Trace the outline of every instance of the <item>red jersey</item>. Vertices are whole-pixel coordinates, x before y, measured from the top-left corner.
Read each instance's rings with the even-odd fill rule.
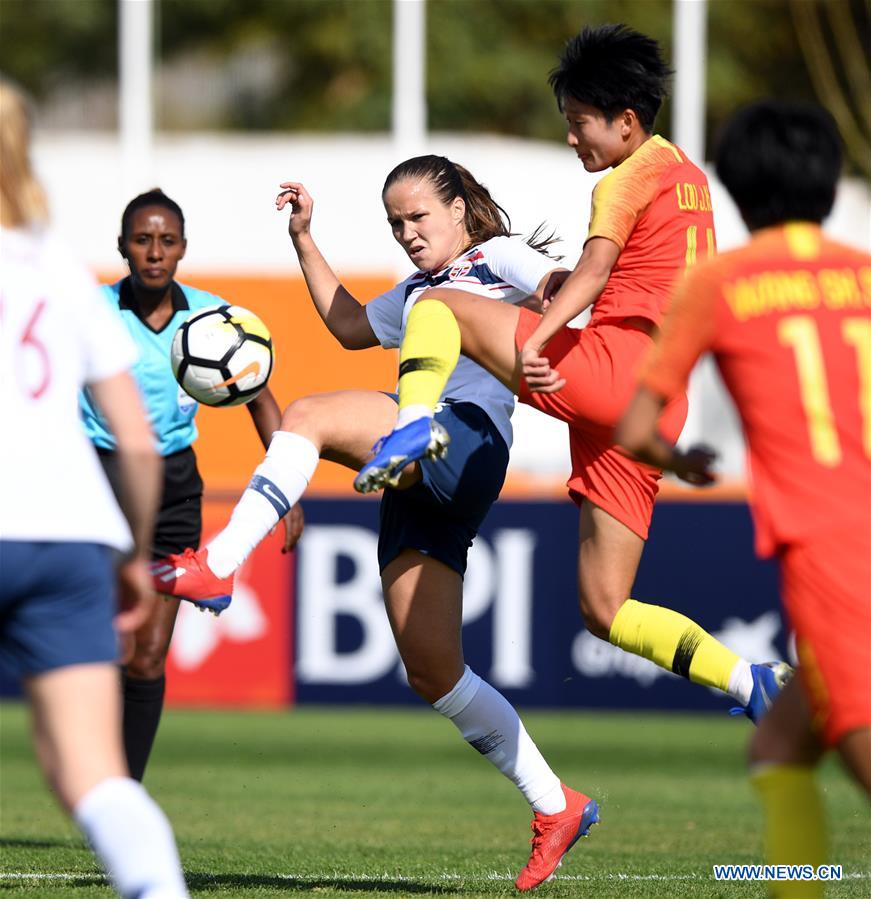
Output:
[[[587,238],[604,237],[616,243],[621,251],[603,291],[595,302],[591,322],[612,321],[639,316],[660,324],[665,313],[674,283],[683,270],[715,252],[714,225],[709,187],[705,174],[685,157],[680,149],[655,134],[629,157],[598,182],[593,192],[591,221]]]
[[[683,391],[694,363],[703,352],[711,349],[741,416],[748,444],[758,551],[765,556],[782,546],[799,544],[836,529],[852,529],[871,548],[871,256],[827,239],[816,225],[797,223],[758,231],[747,246],[722,255],[691,272],[678,288],[660,342],[642,370],[642,384],[667,399]]]

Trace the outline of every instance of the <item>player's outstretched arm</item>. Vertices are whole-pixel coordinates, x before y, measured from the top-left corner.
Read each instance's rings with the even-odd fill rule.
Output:
[[[665,405],[664,399],[642,385],[637,391],[615,433],[618,445],[641,461],[664,470],[672,471],[682,479],[696,486],[707,486],[716,481],[711,466],[717,455],[707,446],[695,446],[684,452],[662,438],[657,429],[659,418]]]
[[[343,286],[315,243],[310,230],[313,208],[313,199],[301,182],[281,182],[281,190],[276,199],[276,206],[279,212],[289,205],[291,213],[288,224],[288,230],[310,294],[317,310],[327,327],[345,349],[362,349],[379,345],[379,341],[371,327],[364,308]]]
[[[574,270],[563,280],[559,276],[553,280],[560,281],[557,292],[553,291],[553,284],[544,286],[544,299],[549,301],[541,321],[526,343],[528,347],[540,351],[557,332],[583,311],[594,303],[606,285],[612,269],[619,256],[620,248],[608,238],[594,237],[588,241]]]

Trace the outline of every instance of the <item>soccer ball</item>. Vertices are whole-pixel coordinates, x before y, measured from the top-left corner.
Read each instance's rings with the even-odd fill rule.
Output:
[[[213,306],[197,310],[179,326],[173,338],[170,354],[173,373],[184,391],[200,403],[211,406],[230,406],[248,403],[263,389],[269,379],[273,365],[272,341],[269,332],[261,320],[249,310],[236,306]]]

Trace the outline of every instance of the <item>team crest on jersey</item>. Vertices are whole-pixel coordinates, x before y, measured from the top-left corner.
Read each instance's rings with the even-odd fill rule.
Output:
[[[454,266],[449,270],[448,275],[449,280],[456,280],[466,276],[472,271],[472,263],[467,260]]]

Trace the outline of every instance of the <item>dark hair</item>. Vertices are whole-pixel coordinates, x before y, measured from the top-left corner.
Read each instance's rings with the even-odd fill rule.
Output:
[[[748,227],[753,230],[792,220],[820,222],[831,212],[842,161],[842,150],[838,130],[830,114],[818,106],[802,103],[766,100],[744,107],[727,122],[718,138],[715,161],[717,175],[736,203]]]
[[[595,107],[610,122],[625,109],[634,109],[642,128],[648,133],[652,131],[655,119],[663,100],[668,94],[669,82],[672,71],[664,60],[660,46],[656,41],[622,24],[607,24],[595,28],[587,27],[567,42],[558,64],[551,72],[548,79],[562,112],[567,98]]]
[[[184,215],[180,206],[160,189],[156,187],[133,198],[127,205],[122,215],[121,224],[121,236],[122,240],[128,236],[131,220],[134,214],[140,209],[151,206],[157,206],[162,207],[174,213],[179,218],[182,239],[185,235],[185,222]]]
[[[410,179],[426,179],[431,183],[440,201],[447,206],[458,196],[465,201],[464,225],[472,246],[498,236],[512,236],[509,214],[492,198],[488,189],[482,184],[464,167],[445,157],[434,155],[425,155],[408,159],[396,166],[387,176],[382,191],[382,199],[392,185],[401,180]],[[527,243],[535,249],[544,253],[547,247],[557,239],[552,234],[546,238],[541,238],[542,226],[539,226]]]

